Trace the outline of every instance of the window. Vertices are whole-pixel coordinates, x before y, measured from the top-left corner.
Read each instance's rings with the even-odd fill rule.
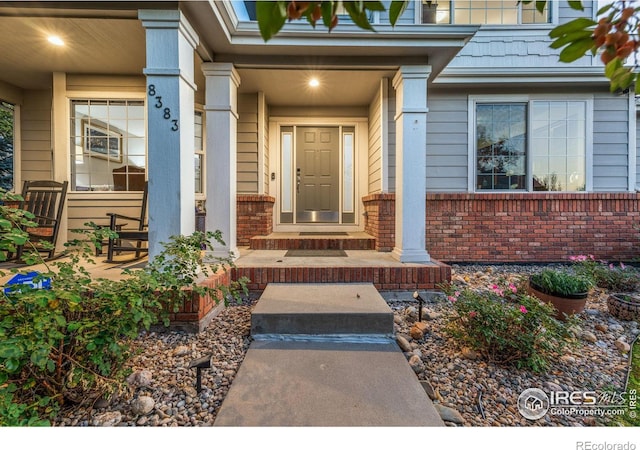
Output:
[[[588,149],[587,143],[589,102],[585,100],[535,100],[515,102],[475,102],[475,190],[480,191],[509,190],[532,191],[561,191],[568,192],[585,191],[587,186],[586,164]]]
[[[146,138],[145,105],[143,100],[72,100],[71,105],[71,156],[72,190],[81,191],[141,191],[144,187],[146,168]]]
[[[14,139],[15,117],[15,111],[14,106],[8,103],[0,101],[0,188],[8,191],[14,189]]]
[[[483,0],[438,0],[437,17],[437,23],[470,24],[526,24],[549,23],[551,18],[549,12],[549,1],[542,14],[535,9],[535,2],[526,5],[520,4],[513,0],[503,0],[499,1]],[[426,4],[426,0],[422,1]]]
[[[204,150],[203,127],[203,114],[199,111],[195,111],[194,115],[195,117],[195,148],[194,153],[195,175],[195,194],[204,194],[204,180],[203,176],[204,160]]]

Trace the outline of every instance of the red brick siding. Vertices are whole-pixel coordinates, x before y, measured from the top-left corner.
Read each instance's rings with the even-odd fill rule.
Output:
[[[251,237],[256,236],[265,236],[271,234],[273,230],[273,207],[275,202],[275,198],[267,195],[251,194],[239,194],[237,197],[237,245],[242,246],[249,246]]]
[[[375,250],[382,252],[392,251],[395,245],[395,194],[382,193],[366,195],[362,200],[365,210],[365,232],[376,238],[376,245]]]
[[[615,260],[631,260],[638,256],[639,233],[634,227],[640,224],[640,195],[635,193],[594,193],[552,194],[548,193],[454,194],[426,194],[426,241],[427,249],[432,257],[446,262],[533,262],[566,261],[570,255],[591,254],[600,259]]]

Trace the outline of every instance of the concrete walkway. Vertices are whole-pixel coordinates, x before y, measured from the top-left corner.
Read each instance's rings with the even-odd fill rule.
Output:
[[[441,419],[393,337],[393,313],[372,284],[269,284],[252,313],[252,335],[254,339],[216,418],[215,426],[444,426]]]

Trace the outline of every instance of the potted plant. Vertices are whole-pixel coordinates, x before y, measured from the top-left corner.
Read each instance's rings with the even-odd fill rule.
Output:
[[[562,321],[568,316],[582,312],[584,309],[589,292],[593,285],[593,281],[588,276],[576,274],[566,270],[559,270],[548,268],[530,276],[528,289],[530,293],[545,302],[552,304],[558,310],[556,317]]]
[[[608,296],[607,302],[609,313],[619,319],[628,321],[635,320],[640,320],[640,294],[634,293],[613,293]]]
[[[433,24],[437,22],[437,5],[438,7],[437,1],[427,0],[423,0],[422,5],[422,24]]]

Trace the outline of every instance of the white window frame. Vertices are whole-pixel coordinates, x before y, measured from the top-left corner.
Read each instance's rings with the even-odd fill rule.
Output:
[[[559,6],[559,1],[553,0],[549,0],[547,6],[551,20],[545,23],[521,23],[522,17],[522,4],[519,5],[517,14],[518,18],[518,22],[513,24],[480,24],[484,27],[512,27],[516,25],[520,27],[522,26],[527,27],[546,27],[553,26],[558,24]],[[422,24],[422,6],[423,0],[414,0],[415,4],[414,13],[416,24]],[[450,22],[441,24],[439,25],[451,25],[456,24],[454,17],[450,10]],[[451,7],[453,10],[455,0],[451,0]]]
[[[206,116],[203,105],[196,104],[194,110],[195,113],[200,113],[202,121],[202,148],[199,150],[194,148],[194,155],[198,154],[202,156],[201,162],[200,173],[202,185],[202,193],[195,193],[195,201],[202,201],[206,200],[206,194],[207,190],[206,181],[206,135]]]
[[[147,97],[145,92],[101,91],[66,91],[66,110],[65,125],[70,122],[72,111],[72,105],[74,101],[91,100],[114,100],[139,101],[143,102],[144,108],[144,120],[146,133],[148,130],[148,118]],[[69,192],[72,196],[78,195],[85,196],[94,195],[97,193],[113,196],[121,196],[131,194],[139,194],[134,191],[81,191],[71,190],[72,183],[70,181]],[[66,129],[67,143],[65,149],[67,171],[68,171],[67,179],[71,180],[73,175],[70,148],[71,138],[69,126],[66,125]],[[148,179],[148,135],[145,133],[145,179]]]
[[[559,194],[589,192],[593,192],[593,95],[566,95],[558,96],[541,94],[539,95],[472,95],[468,97],[468,192],[479,193],[536,193]],[[533,191],[533,159],[530,154],[532,146],[531,144],[532,114],[530,114],[530,104],[536,101],[584,101],[586,105],[585,128],[585,191]],[[527,181],[527,190],[476,190],[477,167],[476,160],[477,154],[477,140],[476,107],[477,103],[527,103],[526,171]]]

